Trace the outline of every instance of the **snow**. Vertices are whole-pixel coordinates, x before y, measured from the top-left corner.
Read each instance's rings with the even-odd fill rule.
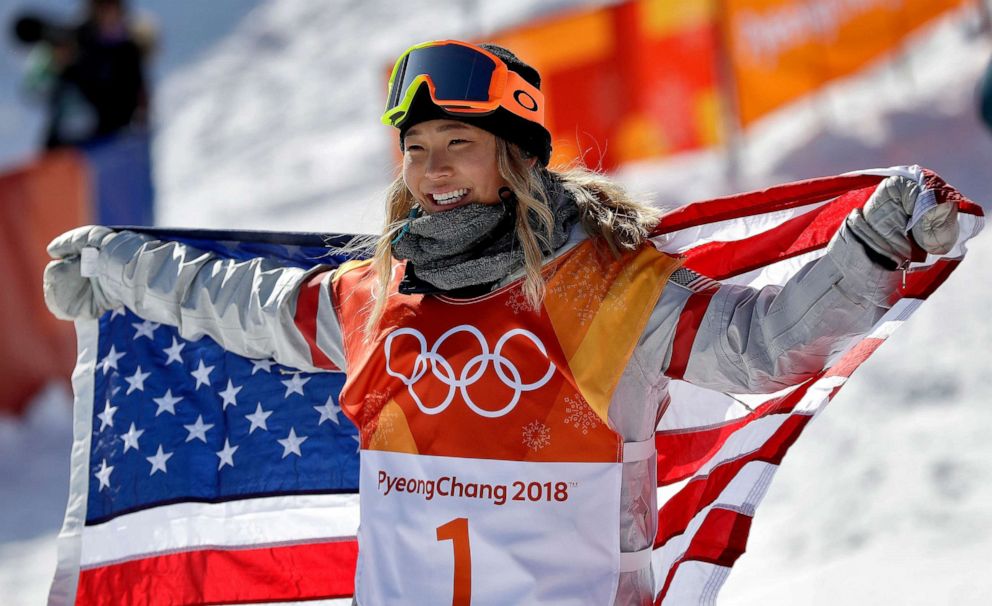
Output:
[[[69,453],[72,437],[72,420],[68,412],[72,395],[67,384],[53,385],[38,395],[22,419],[0,418],[0,535],[0,602],[13,606],[42,604],[54,572],[56,560],[55,536],[61,525],[68,497]]]
[[[992,262],[992,239],[985,235],[973,241],[968,261],[857,375],[791,451],[756,516],[748,548],[720,595],[722,606],[809,604],[987,604],[992,590],[992,450],[988,379],[992,374],[992,327],[978,302],[992,300],[992,286],[983,267]],[[264,2],[204,59],[171,75],[159,89],[160,127],[155,147],[162,223],[181,226],[375,232],[380,220],[381,194],[394,174],[394,133],[377,123],[385,67],[398,50],[425,37],[469,36],[578,2],[461,2],[454,11],[425,0],[405,1],[403,19],[396,19],[391,2]],[[631,188],[668,205],[793,180],[876,166],[916,163],[933,168],[974,200],[988,203],[992,189],[992,135],[976,120],[974,84],[992,52],[990,36],[977,34],[973,17],[968,13],[941,22],[910,41],[907,53],[760,121],[746,135],[738,173],[728,176],[723,152],[706,151],[627,167],[618,175]],[[39,396],[24,419],[0,419],[0,601],[10,605],[42,603],[55,565],[55,537],[66,501],[71,430],[65,387],[55,386]]]

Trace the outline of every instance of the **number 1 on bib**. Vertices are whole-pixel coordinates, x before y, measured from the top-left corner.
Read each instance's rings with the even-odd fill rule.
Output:
[[[451,540],[454,556],[453,591],[452,606],[471,606],[471,555],[468,530],[468,518],[456,518],[436,528],[437,541]]]

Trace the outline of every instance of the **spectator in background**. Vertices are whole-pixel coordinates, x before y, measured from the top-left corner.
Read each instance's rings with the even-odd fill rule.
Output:
[[[18,39],[32,46],[24,85],[31,95],[44,100],[48,113],[44,144],[47,149],[84,144],[109,137],[131,128],[144,128],[148,123],[149,95],[145,73],[145,63],[154,46],[154,30],[129,19],[125,0],[87,0],[84,18],[78,25],[62,26],[36,16],[23,16],[16,21],[15,32]]]

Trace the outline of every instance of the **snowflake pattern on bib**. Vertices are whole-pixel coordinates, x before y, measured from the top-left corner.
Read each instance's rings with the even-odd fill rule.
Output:
[[[535,310],[533,306],[528,301],[522,288],[516,288],[506,297],[506,304],[515,315],[522,313],[529,312],[533,313]]]
[[[551,444],[551,429],[544,424],[538,421],[533,421],[522,428],[523,442],[530,450],[538,451]]]
[[[574,427],[584,435],[588,434],[590,430],[596,428],[602,422],[598,415],[592,410],[580,395],[576,394],[574,399],[567,396],[564,399],[566,405],[564,422]]]
[[[578,323],[578,327],[588,326],[596,316],[599,306],[609,287],[608,283],[598,277],[598,267],[591,264],[572,268],[576,274],[574,279],[549,280],[548,289],[549,296],[553,296],[556,300],[568,302],[572,307],[575,319]]]

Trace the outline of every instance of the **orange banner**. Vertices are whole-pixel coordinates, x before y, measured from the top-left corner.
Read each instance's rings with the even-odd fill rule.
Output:
[[[547,104],[546,120],[553,137],[554,150],[553,163],[560,165],[578,160],[588,166],[612,169],[623,163],[711,145],[719,141],[720,106],[716,86],[716,30],[712,0],[635,0],[618,5],[566,14],[497,35],[490,40],[508,48],[540,71]]]
[[[853,73],[887,53],[896,50],[911,33],[940,14],[966,4],[967,0],[827,0],[816,2],[805,0],[722,0],[727,39],[736,82],[741,125],[747,125],[769,112],[822,86],[833,79]]]
[[[69,151],[50,154],[26,168],[0,175],[0,273],[3,277],[3,286],[0,291],[0,383],[3,387],[0,410],[18,414],[37,391],[49,380],[70,377],[75,360],[75,338],[72,323],[57,320],[47,311],[42,294],[42,273],[49,259],[46,250],[47,243],[60,233],[86,222],[90,206],[88,198],[91,187],[85,166],[80,155]]]

